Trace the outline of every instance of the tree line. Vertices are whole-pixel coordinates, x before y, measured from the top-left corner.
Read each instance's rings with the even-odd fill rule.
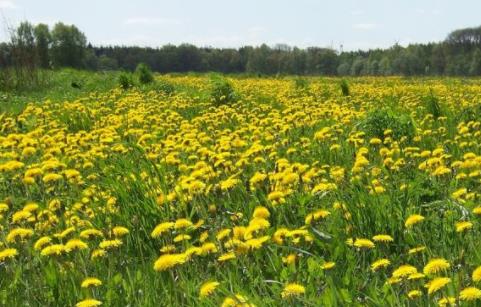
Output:
[[[426,75],[449,75],[476,76],[481,75],[481,27],[461,29],[449,33],[444,41],[424,44],[412,44],[406,47],[395,45],[390,48],[341,52],[328,48],[311,47],[303,49],[286,45],[269,46],[265,44],[256,47],[224,48],[198,47],[190,44],[168,45],[157,48],[121,46],[93,46],[87,42],[86,36],[76,26],[57,23],[51,29],[45,24],[32,25],[28,22],[22,22],[19,26],[11,31],[11,38],[9,42],[0,43],[0,67],[29,66],[47,68],[71,67],[92,70],[122,70],[133,71],[139,63],[145,63],[154,71],[163,73],[172,72],[204,72],[213,71],[225,73],[245,73],[269,75],[285,74],[306,75],[339,75],[343,76],[376,75],[403,75],[407,76]]]

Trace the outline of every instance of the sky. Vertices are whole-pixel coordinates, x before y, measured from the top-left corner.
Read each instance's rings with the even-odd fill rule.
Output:
[[[449,32],[455,29],[481,25],[481,0],[333,0],[329,1],[313,0],[244,0],[240,1],[218,0],[128,0],[0,0],[0,41],[5,41],[8,37],[5,25],[16,26],[22,19],[35,23],[45,23],[52,26],[59,21],[75,25],[86,34],[88,41],[95,45],[133,45],[158,47],[169,43],[173,44],[190,43],[198,46],[227,47],[238,47],[265,43],[271,46],[279,44],[302,47],[315,46],[346,50],[385,48],[394,44],[425,43],[443,40]]]

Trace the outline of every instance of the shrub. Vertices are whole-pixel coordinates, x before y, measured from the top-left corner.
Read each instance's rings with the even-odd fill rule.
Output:
[[[348,82],[344,79],[342,79],[340,83],[340,88],[343,96],[349,96],[350,94],[350,90]]]
[[[137,65],[136,72],[138,79],[139,83],[142,84],[146,84],[151,83],[154,79],[153,75],[150,69],[146,64],[142,63],[141,63]]]
[[[126,90],[132,87],[133,85],[132,75],[129,73],[124,72],[120,74],[118,78],[118,83],[122,89]]]
[[[307,79],[301,78],[297,78],[295,79],[294,80],[294,85],[297,90],[307,90],[309,87],[309,81]]]
[[[167,95],[170,95],[175,92],[175,87],[169,82],[165,80],[157,80],[153,86],[152,85],[152,90],[154,90],[158,92],[161,92]]]
[[[431,92],[429,96],[422,97],[422,101],[428,113],[432,114],[435,118],[437,118],[443,115],[443,113],[441,107],[439,103],[439,99]]]
[[[383,139],[385,130],[390,129],[392,130],[392,135],[395,139],[399,139],[405,135],[410,141],[415,135],[415,127],[411,117],[406,114],[398,115],[393,112],[389,109],[377,109],[367,114],[366,118],[361,123],[361,127],[368,137],[377,137]]]
[[[210,94],[211,100],[214,104],[219,105],[231,103],[236,101],[238,97],[229,81],[223,77],[219,75],[212,75],[211,78],[211,87]]]

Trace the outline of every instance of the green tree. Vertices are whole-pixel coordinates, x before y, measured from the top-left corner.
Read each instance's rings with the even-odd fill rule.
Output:
[[[48,25],[44,24],[39,24],[35,26],[34,30],[35,42],[38,60],[39,65],[43,68],[47,68],[50,66],[49,49],[51,41],[51,37]]]
[[[469,69],[469,74],[475,76],[481,75],[481,51],[478,47],[473,53],[471,63]]]
[[[86,46],[86,37],[75,25],[66,25],[62,23],[56,23],[51,33],[52,39],[52,49],[51,47],[52,60],[55,67],[74,67],[79,68],[83,66]]]

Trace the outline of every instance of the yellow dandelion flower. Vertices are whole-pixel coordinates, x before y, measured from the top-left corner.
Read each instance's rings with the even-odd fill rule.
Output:
[[[391,263],[389,259],[381,259],[377,260],[371,264],[371,269],[372,271],[376,271],[382,268],[384,268],[390,265],[390,263]]]
[[[460,292],[459,296],[460,300],[465,301],[470,301],[474,300],[481,299],[481,290],[475,287],[467,287]]]
[[[481,206],[477,206],[479,207],[476,207],[472,210],[473,214],[477,215],[481,215]]]
[[[327,262],[322,265],[321,266],[322,269],[325,270],[329,270],[335,267],[335,262],[329,261],[331,262]]]
[[[88,288],[92,286],[95,287],[102,285],[102,281],[94,277],[89,277],[87,278],[86,278],[82,281],[81,286],[83,288]]]
[[[372,241],[379,242],[392,242],[394,240],[391,236],[387,235],[384,235],[380,234],[382,235],[377,235],[372,238],[374,240]]]
[[[234,252],[227,252],[229,253],[225,253],[218,257],[218,261],[223,262],[236,258],[236,256]]]
[[[62,244],[53,244],[42,249],[41,251],[41,255],[43,256],[58,255],[56,256],[66,253],[68,253],[70,250],[66,248],[66,246]]]
[[[425,286],[428,290],[428,294],[431,294],[436,292],[444,287],[449,283],[451,282],[451,279],[447,277],[438,277],[428,282]]]
[[[129,234],[129,230],[125,227],[119,226],[117,226],[112,229],[112,233],[113,233],[115,237],[121,237],[125,235]]]
[[[157,238],[158,237],[168,230],[174,227],[175,223],[171,222],[163,222],[165,223],[158,224],[154,229],[151,234],[152,239],[153,238]]]
[[[456,232],[462,232],[471,229],[473,227],[473,223],[468,221],[464,221],[456,223]]]
[[[450,266],[449,262],[443,258],[436,258],[431,260],[427,263],[423,269],[423,273],[427,275],[431,274],[435,274],[448,269]]]
[[[35,250],[40,250],[47,244],[51,242],[51,238],[47,236],[43,236],[45,237],[42,237],[35,242],[34,247]]]
[[[455,306],[456,302],[456,298],[454,297],[444,297],[439,300],[438,299],[438,304],[440,307],[451,306]]]
[[[94,307],[102,305],[102,302],[94,299],[86,299],[82,301],[81,301],[76,304],[76,307]]]
[[[360,248],[362,248],[371,249],[375,247],[375,245],[371,240],[367,239],[365,239],[359,238],[354,241],[354,246]]]
[[[400,277],[400,278],[409,276],[418,272],[416,268],[416,267],[409,265],[402,265],[398,267],[392,274],[393,277]]]
[[[427,248],[424,246],[418,246],[420,247],[411,248],[408,252],[409,254],[413,254],[424,251]]]
[[[159,271],[164,271],[168,269],[172,268],[187,261],[187,256],[184,254],[164,254],[166,255],[162,255],[155,261],[154,266],[154,270]]]
[[[293,296],[297,296],[301,295],[305,293],[305,287],[299,284],[295,283],[290,283],[286,285],[281,293],[281,296],[283,299],[288,298]]]
[[[16,229],[12,229],[8,234],[6,238],[7,242],[12,243],[14,243],[19,237],[22,241],[23,240],[32,236],[33,236],[34,232],[32,229],[20,228],[14,228]]]
[[[91,259],[94,260],[98,258],[102,258],[103,257],[107,254],[106,250],[102,249],[94,249],[96,250],[92,251],[91,255]]]
[[[411,299],[414,299],[419,297],[422,296],[422,292],[419,290],[413,290],[408,293],[408,297]]]
[[[70,239],[65,245],[65,247],[69,250],[80,250],[87,249],[88,247],[88,245],[84,242],[79,239]]]
[[[18,253],[17,249],[13,248],[8,248],[1,251],[0,252],[0,262],[4,262],[5,260],[9,258],[13,258],[18,255]]]
[[[472,273],[472,279],[474,282],[478,282],[481,281],[481,266],[478,266]]]
[[[256,207],[253,213],[253,218],[267,219],[270,217],[270,213],[268,209],[262,206],[257,206],[259,207]]]
[[[423,221],[425,219],[422,215],[416,214],[415,214],[408,217],[405,222],[405,227],[410,228],[414,225],[419,223]]]
[[[219,282],[215,281],[205,282],[200,288],[199,293],[200,298],[201,297],[206,297],[212,294],[215,290],[220,284]]]
[[[98,244],[101,249],[107,250],[105,249],[110,249],[118,247],[123,244],[121,240],[117,239],[113,239],[115,240],[104,240]]]

